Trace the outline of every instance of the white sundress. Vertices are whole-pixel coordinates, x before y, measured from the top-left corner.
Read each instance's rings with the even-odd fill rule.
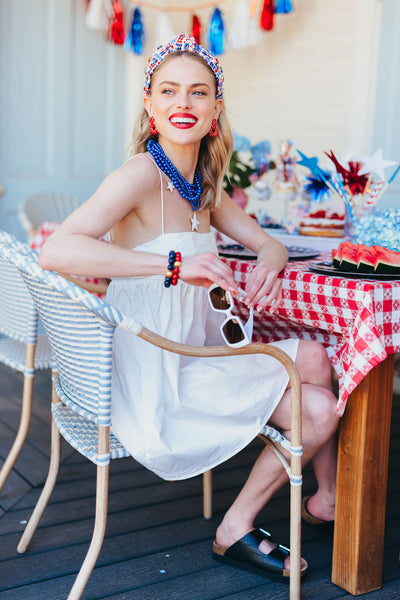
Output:
[[[186,357],[162,350],[128,332],[117,329],[114,335],[112,389],[112,431],[135,459],[164,479],[177,480],[192,477],[214,467],[237,453],[256,437],[270,417],[282,397],[288,382],[286,370],[272,357],[261,355],[204,358]],[[210,308],[205,288],[191,285],[179,280],[177,285],[166,289],[163,284],[164,276],[113,278],[107,293],[107,301],[151,330],[174,341],[192,345],[207,345],[224,344],[219,329],[223,316]],[[180,251],[183,257],[217,250],[214,234],[193,232],[165,233],[162,216],[162,233],[159,237],[133,249],[167,256],[170,250]],[[273,344],[288,353],[294,361],[298,348],[298,339],[287,339]],[[160,171],[162,215],[164,210],[162,176]]]

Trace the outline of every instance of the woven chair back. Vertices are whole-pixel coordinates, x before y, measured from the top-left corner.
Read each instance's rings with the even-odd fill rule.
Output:
[[[0,260],[0,333],[8,337],[26,344],[35,344],[37,340],[38,320],[38,316],[37,311],[30,295],[21,277],[16,268],[12,265]]]
[[[58,372],[63,401],[73,410],[97,424],[110,426],[112,349],[112,339],[115,328],[123,319],[121,313],[108,304],[55,273],[42,270],[39,266],[37,253],[28,250],[10,244],[2,243],[2,237],[0,232],[0,255],[17,267],[37,307],[52,349],[55,367]]]
[[[29,235],[36,231],[41,224],[47,221],[56,222],[61,222],[79,206],[83,201],[76,196],[60,193],[40,193],[31,195],[23,200],[20,205],[18,211],[18,217],[22,226]]]

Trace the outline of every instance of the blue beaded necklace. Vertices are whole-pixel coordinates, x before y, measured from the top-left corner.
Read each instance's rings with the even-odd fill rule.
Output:
[[[203,190],[202,184],[203,176],[198,167],[196,167],[193,184],[190,184],[181,174],[168,158],[165,154],[160,144],[153,139],[150,139],[147,143],[147,150],[150,152],[159,168],[169,177],[173,185],[178,191],[182,197],[189,201],[192,207],[193,211],[198,211],[200,204],[200,200]]]

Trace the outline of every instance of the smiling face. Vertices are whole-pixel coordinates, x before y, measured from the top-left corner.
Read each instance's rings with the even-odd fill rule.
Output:
[[[212,119],[217,118],[222,108],[222,100],[216,99],[216,80],[208,65],[201,59],[187,53],[177,56],[172,56],[164,61],[153,74],[151,82],[151,96],[144,100],[145,107],[150,117],[154,116],[160,144],[200,145],[200,141],[210,130]]]

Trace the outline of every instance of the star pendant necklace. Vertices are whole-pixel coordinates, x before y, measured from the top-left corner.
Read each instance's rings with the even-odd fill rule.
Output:
[[[199,168],[196,167],[193,184],[189,183],[181,174],[165,154],[163,149],[159,143],[154,139],[150,139],[147,143],[147,149],[153,157],[158,167],[167,175],[169,179],[167,187],[172,194],[175,188],[182,197],[190,203],[193,210],[193,216],[191,219],[192,227],[192,231],[198,231],[199,222],[197,218],[196,213],[200,206],[200,200],[203,190],[202,182],[203,176]]]
[[[195,231],[199,232],[198,231],[198,227],[200,223],[197,218],[195,210],[193,213],[193,217],[190,219],[192,224],[192,232]],[[172,180],[169,180],[167,186],[167,188],[172,194],[175,187],[173,183]]]

